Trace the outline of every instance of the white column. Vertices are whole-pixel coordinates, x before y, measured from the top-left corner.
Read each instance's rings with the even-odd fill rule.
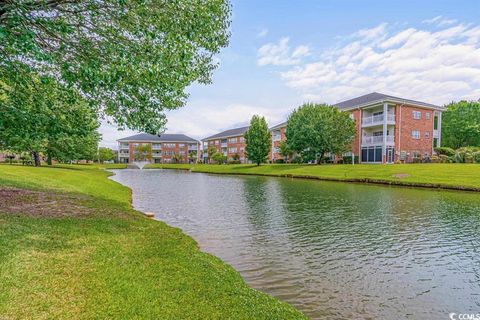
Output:
[[[382,157],[382,161],[385,162],[386,162],[386,155],[387,135],[387,131],[388,105],[389,104],[385,103],[383,105],[383,140]]]
[[[437,142],[438,147],[441,147],[441,134],[442,116],[442,112],[440,111],[438,111],[438,115],[437,122],[438,120],[437,127],[437,131],[438,135]]]

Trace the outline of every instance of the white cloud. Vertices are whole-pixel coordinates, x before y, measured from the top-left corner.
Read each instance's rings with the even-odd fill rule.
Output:
[[[285,37],[280,39],[278,43],[268,43],[259,48],[257,52],[258,57],[257,64],[260,66],[270,65],[268,64],[279,66],[294,65],[300,63],[302,58],[306,57],[310,54],[310,50],[308,46],[301,45],[293,49],[289,46],[289,37]]]
[[[268,34],[269,30],[266,28],[261,29],[259,32],[258,32],[256,36],[258,37],[256,38],[261,38],[266,36]]]
[[[358,95],[374,91],[378,91],[440,104],[464,98],[477,100],[480,95],[480,26],[458,24],[445,27],[437,27],[443,18],[439,16],[432,19],[427,23],[437,23],[436,31],[406,28],[392,32],[387,24],[381,24],[377,27],[358,31],[348,38],[349,42],[323,53],[320,59],[307,63],[301,63],[279,74],[289,87],[298,89],[304,98],[310,100],[316,98],[323,102],[335,102]]]
[[[458,22],[457,20],[453,19],[449,19],[442,16],[436,16],[436,17],[429,19],[423,20],[422,23],[430,24],[434,24],[438,26],[445,26],[454,24]]]

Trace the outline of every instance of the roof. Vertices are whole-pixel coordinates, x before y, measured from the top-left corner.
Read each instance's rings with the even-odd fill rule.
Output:
[[[347,110],[370,105],[378,103],[389,102],[393,102],[406,104],[423,107],[435,109],[443,109],[443,107],[432,104],[419,101],[402,98],[375,92],[368,94],[338,103],[334,105],[341,110]]]
[[[272,130],[279,129],[287,126],[287,121],[283,122],[272,127],[269,129]]]
[[[168,134],[154,135],[145,133],[142,133],[116,140],[122,142],[135,141],[158,142],[183,142],[198,143],[198,141],[194,139],[183,134]]]
[[[245,126],[247,127],[241,127],[227,130],[208,137],[202,140],[209,140],[221,138],[225,138],[244,135],[247,130],[248,130],[249,126]]]

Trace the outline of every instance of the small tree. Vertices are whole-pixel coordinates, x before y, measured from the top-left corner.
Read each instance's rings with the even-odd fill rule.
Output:
[[[286,133],[287,142],[290,149],[299,154],[305,159],[317,159],[318,163],[322,162],[326,153],[338,154],[349,150],[351,144],[355,136],[356,131],[354,122],[350,117],[348,113],[340,111],[338,108],[323,104],[313,104],[307,103],[292,112],[288,119]]]
[[[210,146],[207,148],[207,152],[208,156],[207,159],[209,163],[211,159],[212,160],[213,160],[213,156],[217,153],[217,148],[214,146]]]
[[[227,159],[227,155],[226,157],[224,154],[217,152],[211,156],[213,160],[215,163],[220,164],[225,163]]]
[[[279,153],[283,158],[284,156],[285,162],[286,162],[290,161],[293,157],[294,155],[294,151],[291,149],[286,141],[281,141],[279,145]]]
[[[109,148],[104,147],[100,147],[98,150],[98,158],[99,162],[110,161],[115,159],[115,154],[113,150]]]
[[[254,115],[251,120],[249,128],[245,134],[245,138],[246,146],[245,150],[248,159],[259,165],[262,163],[266,162],[271,146],[271,137],[267,123],[264,117]]]
[[[145,161],[151,159],[151,146],[147,144],[140,144],[134,148],[135,154],[134,156],[135,160],[140,161]]]

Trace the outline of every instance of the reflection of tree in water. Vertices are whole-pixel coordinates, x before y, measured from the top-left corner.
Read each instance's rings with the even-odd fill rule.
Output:
[[[256,229],[265,229],[268,227],[269,219],[268,195],[269,189],[267,178],[259,177],[245,177],[243,180],[243,189],[245,201],[247,208],[247,214],[246,216],[252,226]]]

